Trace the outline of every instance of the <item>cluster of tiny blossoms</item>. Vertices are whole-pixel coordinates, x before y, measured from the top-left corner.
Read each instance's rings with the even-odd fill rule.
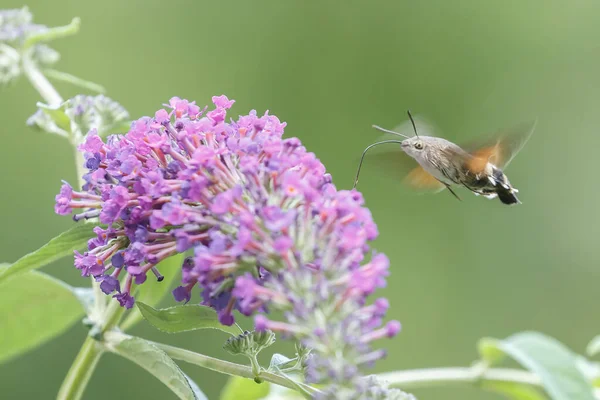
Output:
[[[230,325],[234,322],[233,311],[255,315],[256,330],[270,329],[299,340],[314,351],[306,369],[309,382],[331,383],[335,398],[344,398],[341,390],[347,387],[350,399],[366,384],[360,378],[359,367],[371,364],[385,354],[382,350],[373,350],[370,344],[376,339],[395,336],[401,327],[397,321],[381,324],[389,303],[384,298],[367,303],[367,297],[384,284],[388,271],[388,259],[382,254],[371,254],[367,243],[378,235],[377,229],[359,191],[336,190],[322,163],[295,138],[281,139],[285,124],[267,113],[259,117],[255,111],[226,123],[226,113],[234,101],[224,96],[212,97],[215,108],[207,112],[193,103],[175,97],[152,117],[144,117],[133,122],[127,135],[110,135],[105,142],[92,130],[81,147],[88,170],[82,192],[64,184],[56,198],[55,212],[65,215],[77,210],[74,220],[98,217],[104,227],[95,227],[96,237],[90,240],[87,253],[75,255],[75,266],[86,276],[94,276],[104,293],[111,294],[125,307],[133,307],[132,286],[142,284],[150,273],[162,280],[156,265],[176,253],[193,252],[182,264],[182,284],[172,292],[177,301],[189,301],[196,286],[201,288],[202,303],[216,309],[223,324]],[[285,321],[270,320],[264,315],[272,311],[281,311]]]
[[[0,9],[0,84],[7,84],[19,77],[23,73],[21,63],[24,42],[32,35],[43,33],[49,29],[46,26],[32,23],[32,15],[26,7],[21,9]],[[60,56],[58,52],[46,45],[41,43],[37,43],[29,49],[28,57],[35,63],[47,68],[59,60]]]

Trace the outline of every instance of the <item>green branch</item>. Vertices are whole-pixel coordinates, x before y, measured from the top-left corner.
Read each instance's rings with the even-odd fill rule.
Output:
[[[405,390],[411,390],[420,388],[440,386],[454,386],[475,385],[501,383],[509,383],[520,384],[543,388],[542,382],[538,376],[530,372],[516,369],[498,368],[483,369],[475,367],[449,367],[447,368],[436,368],[398,371],[379,374],[378,378],[386,382],[392,387],[396,387]],[[600,389],[595,389],[595,396],[600,399]]]
[[[52,79],[68,83],[97,93],[103,94],[107,91],[103,86],[83,79],[68,73],[59,71],[52,69],[44,69],[44,74],[48,77]]]
[[[88,336],[70,368],[60,388],[57,396],[57,400],[76,400],[81,399],[88,382],[92,375],[103,351],[96,341]]]
[[[71,23],[69,25],[49,28],[40,32],[34,33],[27,37],[23,47],[26,49],[30,48],[33,45],[40,42],[48,42],[57,39],[65,37],[74,35],[79,31],[80,25],[80,19],[76,17],[72,19]]]
[[[187,350],[160,343],[151,342],[162,350],[174,359],[179,360],[221,373],[233,376],[238,376],[250,379],[254,379],[255,375],[251,367],[222,360],[197,353]],[[262,370],[260,374],[260,378],[265,381],[295,390],[298,390],[298,386],[310,393],[317,393],[318,389],[302,383],[292,381],[288,378],[280,375]]]
[[[30,52],[26,52],[23,56],[22,63],[24,73],[32,85],[38,92],[44,100],[49,106],[58,106],[63,103],[63,99],[53,86],[35,64],[35,63],[31,58]]]

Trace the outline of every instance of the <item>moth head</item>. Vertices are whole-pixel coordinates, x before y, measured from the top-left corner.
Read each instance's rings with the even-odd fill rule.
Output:
[[[403,140],[401,146],[403,151],[411,157],[416,158],[422,156],[425,151],[427,151],[428,145],[426,137],[412,137],[407,139]]]

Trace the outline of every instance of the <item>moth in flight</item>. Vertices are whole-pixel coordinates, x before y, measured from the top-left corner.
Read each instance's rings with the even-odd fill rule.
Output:
[[[419,133],[415,121],[409,111],[408,113],[414,136],[407,136],[408,121],[393,131],[374,125],[373,127],[388,134],[404,137],[402,140],[392,139],[382,140],[372,144],[365,149],[362,155],[353,187],[357,185],[361,167],[367,152],[374,147],[384,144],[388,144],[397,146],[393,151],[378,155],[379,160],[400,159],[404,155],[398,152],[399,148],[418,163],[404,178],[405,183],[416,189],[437,192],[447,189],[452,195],[461,200],[452,188],[453,185],[462,186],[474,193],[490,199],[498,197],[501,202],[508,205],[520,203],[516,195],[519,191],[513,187],[503,171],[527,142],[535,129],[536,121],[518,125],[509,130],[498,132],[485,142],[462,147],[442,138],[433,135],[431,125],[419,119]]]

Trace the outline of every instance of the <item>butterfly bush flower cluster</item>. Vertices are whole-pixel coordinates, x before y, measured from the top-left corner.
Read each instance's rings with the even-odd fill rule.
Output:
[[[21,9],[6,9],[0,10],[0,84],[5,84],[15,80],[22,74],[22,69],[21,60],[23,56],[24,45],[27,38],[34,34],[43,33],[49,29],[45,26],[32,23],[32,15],[26,7]],[[60,58],[59,53],[45,44],[37,44],[27,49],[29,58],[35,63],[43,67],[47,67],[57,62]]]
[[[182,266],[182,283],[172,292],[176,301],[189,302],[198,286],[202,303],[217,310],[221,324],[232,325],[234,309],[247,316],[254,315],[257,331],[269,329],[298,340],[313,351],[307,367],[307,379],[311,382],[332,384],[323,396],[343,398],[345,389],[349,399],[369,390],[358,370],[384,356],[384,350],[373,350],[371,344],[377,339],[396,336],[400,329],[398,321],[382,322],[389,303],[382,298],[367,302],[367,298],[386,283],[389,261],[383,254],[371,254],[368,243],[379,234],[359,191],[336,190],[322,163],[295,138],[282,139],[285,123],[267,113],[259,117],[255,111],[227,123],[225,115],[234,102],[225,96],[215,96],[213,110],[202,109],[193,102],[174,97],[151,117],[143,117],[132,123],[128,134],[109,136],[105,141],[92,129],[80,147],[88,170],[83,188],[79,191],[65,183],[56,197],[55,211],[63,216],[75,211],[74,220],[97,218],[102,225],[95,228],[96,237],[89,241],[87,252],[75,254],[75,264],[83,276],[94,276],[102,290],[128,308],[133,307],[132,287],[143,284],[149,276],[162,280],[157,264],[176,253],[189,253]],[[283,320],[268,319],[273,311],[278,311]]]

